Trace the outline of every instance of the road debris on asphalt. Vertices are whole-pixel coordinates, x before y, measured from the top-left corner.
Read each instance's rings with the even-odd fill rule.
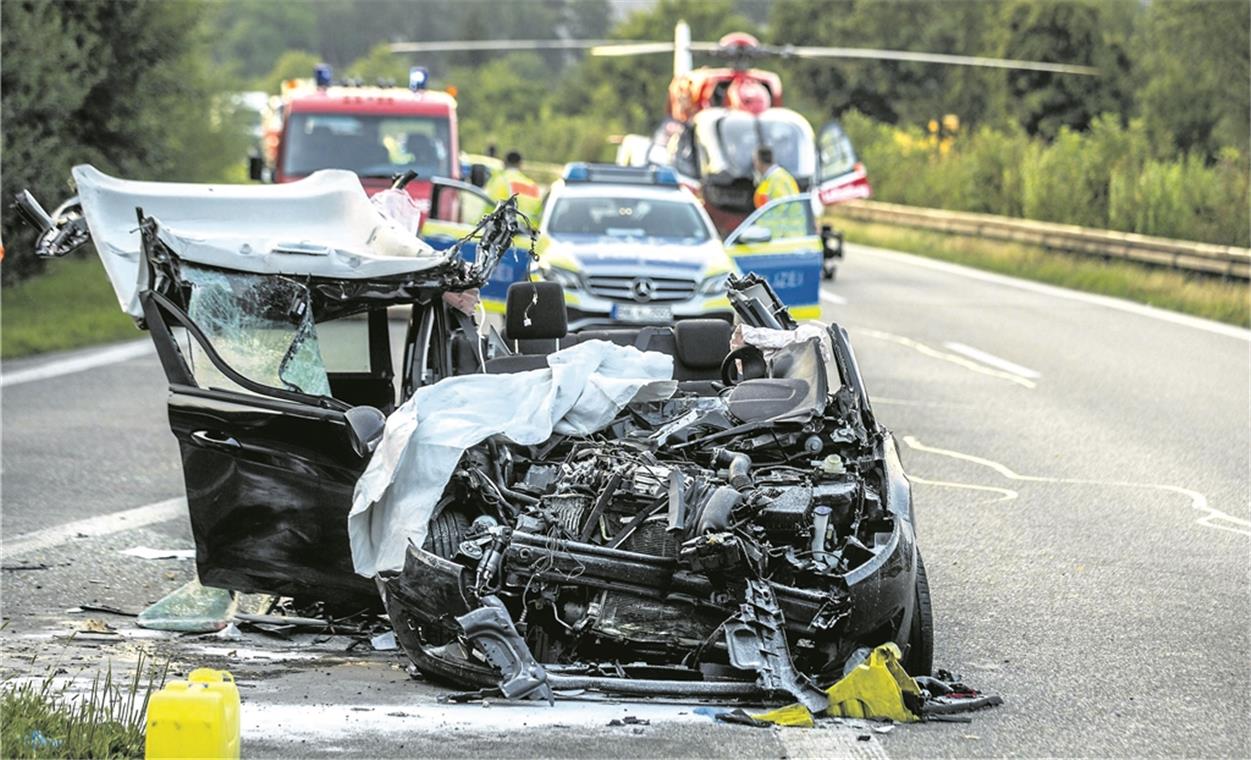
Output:
[[[137,546],[118,551],[121,554],[147,560],[181,559],[195,559],[196,554],[194,549],[156,549],[144,546]]]
[[[196,579],[192,579],[141,612],[137,618],[137,625],[149,629],[190,633],[206,633],[218,631],[226,627],[236,612],[237,604],[234,593],[228,590],[204,586]]]

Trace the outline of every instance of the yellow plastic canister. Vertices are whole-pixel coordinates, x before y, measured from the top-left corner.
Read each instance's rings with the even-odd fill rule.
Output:
[[[145,758],[222,758],[234,760],[240,757],[240,699],[238,689],[230,672],[199,667],[190,673],[187,681],[171,681],[149,699],[145,753]]]

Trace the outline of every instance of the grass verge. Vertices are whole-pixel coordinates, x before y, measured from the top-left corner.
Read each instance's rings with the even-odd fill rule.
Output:
[[[95,255],[49,261],[46,273],[0,290],[0,358],[11,358],[120,340],[141,337],[132,320],[122,313],[102,264]]]
[[[73,678],[56,685],[57,672],[39,681],[0,686],[0,744],[5,758],[136,758],[144,755],[146,714],[149,697],[164,684],[169,666],[153,667],[141,655],[131,677],[115,680],[111,667],[94,677],[89,692],[73,691]]]
[[[850,242],[902,251],[1000,273],[1088,292],[1116,297],[1244,327],[1251,327],[1251,286],[1245,283],[1152,268],[1124,262],[1109,262],[1009,243],[853,220],[834,214],[830,219]]]

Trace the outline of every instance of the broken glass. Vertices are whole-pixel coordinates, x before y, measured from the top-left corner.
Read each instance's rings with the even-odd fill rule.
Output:
[[[329,382],[309,304],[308,290],[303,284],[284,277],[212,270],[193,266],[184,266],[181,275],[192,287],[188,313],[193,322],[204,332],[213,348],[230,368],[259,384],[314,395],[330,396]],[[197,383],[203,386],[247,392],[214,367],[197,342],[191,340],[193,368]]]

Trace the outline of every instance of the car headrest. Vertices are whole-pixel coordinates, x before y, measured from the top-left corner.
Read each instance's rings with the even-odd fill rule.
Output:
[[[677,358],[680,363],[690,368],[701,369],[719,368],[724,358],[728,355],[732,327],[729,322],[719,319],[690,319],[677,321],[674,326],[674,332]]]
[[[509,286],[506,305],[505,328],[508,340],[549,339],[560,339],[567,335],[567,314],[562,287],[556,282],[517,282]]]

